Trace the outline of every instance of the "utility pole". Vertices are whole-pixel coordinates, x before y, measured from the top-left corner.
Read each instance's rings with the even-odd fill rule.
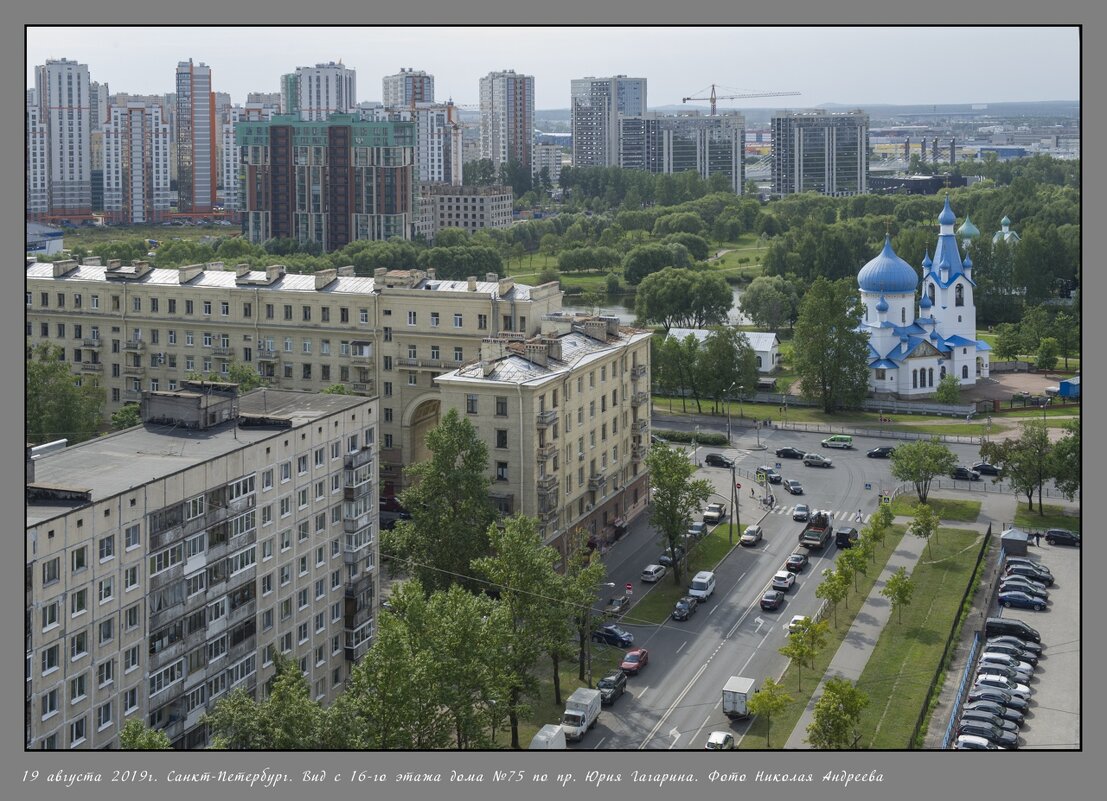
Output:
[[[732,510],[735,522],[729,527],[729,544],[733,546],[733,535],[735,527],[740,525],[739,507],[740,497],[736,480],[736,465],[731,464],[731,482],[732,504]]]

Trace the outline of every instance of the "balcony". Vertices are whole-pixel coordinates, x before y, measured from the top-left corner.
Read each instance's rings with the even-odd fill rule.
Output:
[[[634,445],[632,448],[632,460],[636,463],[642,462],[646,456],[648,449],[646,446],[640,445]]]
[[[255,357],[258,362],[274,362],[279,360],[279,351],[267,348],[258,348],[255,352]]]
[[[541,463],[553,457],[557,451],[557,446],[552,443],[547,443],[538,446],[536,450],[537,461]]]
[[[588,489],[592,491],[602,491],[607,483],[608,477],[601,471],[590,476],[588,482]]]
[[[348,630],[354,630],[373,619],[373,609],[372,605],[368,603],[359,605],[354,599],[346,599],[344,613],[344,627]]]
[[[346,534],[355,534],[370,527],[372,523],[372,514],[369,510],[355,517],[343,519],[343,529]]]
[[[129,340],[123,342],[122,345],[124,351],[141,352],[145,350],[145,341],[139,341]]]
[[[398,366],[402,367],[440,371],[446,371],[455,369],[461,366],[465,362],[453,360],[397,358],[396,362]]]
[[[373,449],[368,447],[363,447],[357,451],[346,455],[343,466],[347,469],[355,469],[370,463],[372,460],[374,453]]]
[[[81,362],[81,368],[82,372],[103,372],[103,363],[99,362]]]
[[[374,359],[371,355],[356,353],[351,353],[349,359],[349,363],[353,365],[366,366],[374,366]]]
[[[371,638],[365,640],[356,646],[352,647],[347,647],[344,649],[345,653],[345,657],[348,661],[355,662],[359,661],[367,652],[372,642]]]
[[[122,367],[122,372],[123,376],[141,377],[145,375],[146,371],[146,367],[140,365],[126,364]]]
[[[636,407],[645,404],[649,402],[649,394],[644,391],[639,391],[631,394],[631,404]]]
[[[371,395],[375,394],[375,381],[365,381],[363,382],[354,382],[350,384],[351,391],[367,395]]]
[[[124,389],[121,395],[123,400],[128,401],[141,401],[143,397],[143,393],[142,390]]]
[[[647,366],[643,364],[633,365],[630,372],[632,380],[638,380],[646,375],[647,371]]]
[[[212,354],[217,357],[228,358],[233,357],[234,353],[233,348],[229,347],[212,347]]]
[[[556,422],[558,414],[556,409],[551,410],[543,410],[538,412],[536,416],[536,424],[539,429],[544,429]]]
[[[90,338],[82,339],[82,346],[91,349],[100,349],[104,342],[98,337],[96,338]]]
[[[633,420],[631,427],[633,434],[638,435],[644,434],[647,430],[650,422],[644,418]]]
[[[346,582],[344,594],[345,598],[354,599],[366,592],[371,592],[373,585],[373,576],[368,572],[364,572],[359,578],[352,580]]]
[[[347,501],[354,501],[372,493],[373,491],[373,482],[370,480],[354,486],[345,486],[343,490],[343,499]]]
[[[546,494],[557,489],[558,485],[558,479],[556,475],[549,474],[539,477],[536,482],[537,487],[539,494]]]

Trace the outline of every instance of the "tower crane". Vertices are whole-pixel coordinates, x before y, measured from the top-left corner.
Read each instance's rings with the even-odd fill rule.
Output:
[[[682,98],[682,103],[686,103],[690,101],[697,101],[710,100],[710,116],[715,116],[717,111],[717,100],[727,100],[749,98],[789,96],[801,95],[799,91],[763,91],[741,92],[729,95],[724,95],[720,96],[716,94],[716,86],[713,82],[710,87],[710,93],[708,97],[686,97]]]

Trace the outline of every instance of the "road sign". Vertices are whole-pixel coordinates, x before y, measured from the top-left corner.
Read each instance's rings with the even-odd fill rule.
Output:
[[[741,489],[742,486],[741,483],[736,483],[735,485],[736,489]]]
[[[886,505],[890,505],[892,500],[891,496],[883,495],[881,499],[882,504]]]
[[[756,474],[757,482],[764,483],[766,479],[766,474],[763,472],[757,472]]]
[[[870,483],[865,483],[865,487],[864,487],[866,491],[870,491],[872,488],[872,484]]]
[[[779,470],[782,468],[782,464],[780,462],[776,462],[775,465],[775,469]]]
[[[625,590],[628,596],[633,594],[633,584],[629,582],[625,585]]]

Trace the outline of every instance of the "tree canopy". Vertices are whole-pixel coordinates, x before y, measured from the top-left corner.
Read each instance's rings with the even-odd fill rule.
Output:
[[[819,277],[802,299],[795,331],[794,352],[796,370],[801,380],[801,391],[805,396],[820,401],[826,413],[858,405],[867,391],[869,372],[869,351],[867,334],[857,329],[862,317],[862,307],[858,298],[855,280],[846,279],[834,282]]]

